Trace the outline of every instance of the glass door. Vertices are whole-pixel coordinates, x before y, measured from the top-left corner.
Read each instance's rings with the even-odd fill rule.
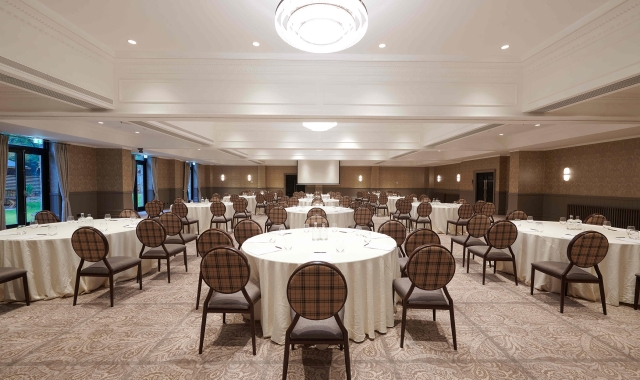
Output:
[[[42,154],[26,153],[24,155],[24,196],[27,222],[32,222],[35,218],[35,214],[42,210],[43,210],[43,184],[42,161]]]
[[[4,199],[6,222],[8,228],[27,224],[33,221],[36,213],[48,207],[48,190],[45,186],[48,181],[48,173],[47,154],[33,149],[9,147],[7,179],[5,185],[5,199]]]
[[[17,156],[16,152],[9,152],[8,157],[7,179],[5,185],[5,197],[4,202],[6,222],[7,227],[14,227],[18,225],[18,220],[17,216],[20,211],[19,208],[18,201]]]
[[[143,211],[145,205],[146,183],[146,179],[145,160],[136,160],[136,166],[135,189],[136,189],[134,197],[134,206],[137,211]]]

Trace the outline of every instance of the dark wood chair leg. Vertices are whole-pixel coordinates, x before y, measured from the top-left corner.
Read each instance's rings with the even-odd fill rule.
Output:
[[[437,320],[436,319],[436,309],[433,309],[433,321]]]
[[[634,304],[634,309],[636,310],[638,309],[638,305],[640,293],[640,277],[636,277],[635,293]]]
[[[188,270],[187,263],[187,255],[186,246],[183,252],[184,262],[185,268],[185,272],[189,271]]]
[[[561,279],[561,283],[560,296],[561,296],[560,303],[560,313],[563,313],[564,309],[565,293],[565,288],[567,285],[564,278]]]
[[[468,253],[467,251],[467,273],[469,273],[470,259],[470,258],[472,254],[470,250]]]
[[[30,304],[30,297],[28,285],[28,280],[26,272],[22,277],[23,283],[23,287],[25,298],[26,305],[29,306]]]
[[[449,310],[450,312],[450,319],[452,332],[452,336],[454,348],[454,350],[457,350],[457,342],[456,335],[455,322],[453,305],[449,305],[451,306]]]
[[[533,295],[534,287],[535,273],[535,269],[532,265],[531,270],[531,277],[530,294]]]
[[[518,276],[516,263],[515,258],[514,256],[512,263],[513,263],[513,268],[514,278],[516,286],[518,286]],[[494,268],[495,266],[495,264],[498,262],[494,263]]]
[[[349,346],[348,337],[345,337],[344,347],[345,363],[346,370],[347,380],[351,380],[351,370],[350,361]]]
[[[77,298],[79,290],[79,286],[80,278],[79,272],[76,276],[76,280],[74,294],[73,306],[75,306],[77,302]]]
[[[161,259],[158,259],[158,270],[156,271],[160,272],[161,270]]]
[[[109,276],[110,290],[110,299],[111,307],[115,306],[114,305],[114,284],[113,275],[112,272]]]
[[[487,259],[483,258],[483,279],[482,284],[485,285],[486,269],[486,260]]]
[[[606,302],[605,297],[604,284],[602,278],[598,279],[600,280],[599,284],[601,300],[602,304],[603,312],[604,315],[607,315],[606,308]]]
[[[170,283],[170,259],[168,256],[167,261],[167,269],[168,279],[168,283]]]
[[[252,336],[253,355],[255,356],[256,354],[256,340],[255,321],[254,313],[253,308],[250,312],[250,318],[251,328],[250,328]]]
[[[199,278],[197,294],[196,309],[197,311],[199,307],[199,302],[201,294],[202,283],[203,279],[202,274],[200,271]]]
[[[223,319],[222,317],[223,321],[223,324],[226,324],[226,313],[223,313]]]
[[[290,337],[286,336],[285,341],[285,349],[283,363],[283,375],[281,379],[286,380],[287,376],[288,367],[289,355],[289,338]],[[293,351],[293,344],[291,344],[291,348]]]
[[[139,289],[142,290],[142,274],[141,263],[139,264],[138,265],[137,277],[139,281]]]
[[[206,323],[207,312],[206,307],[203,307],[203,313],[201,325],[201,330],[199,346],[199,354],[202,354],[203,348],[204,337],[205,333]]]
[[[407,311],[405,303],[403,302],[402,322],[401,323],[401,338],[400,347],[403,348],[404,337],[405,333],[406,321],[406,311]]]

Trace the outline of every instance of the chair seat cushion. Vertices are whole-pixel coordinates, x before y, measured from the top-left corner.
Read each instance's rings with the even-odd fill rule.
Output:
[[[229,220],[225,218],[227,217],[221,216],[216,216],[218,217],[213,217],[211,220],[212,223],[227,223],[228,221]]]
[[[377,207],[375,208],[381,208],[388,209],[388,206],[385,204],[379,204],[375,206]]]
[[[473,253],[475,255],[482,257],[486,257],[486,259],[490,261],[493,260],[501,261],[504,260],[512,260],[512,256],[508,253],[498,249],[492,248],[487,254],[487,246],[473,246],[468,248],[469,252]]]
[[[301,316],[291,334],[291,339],[296,340],[339,340],[343,339],[343,335],[334,317],[323,320],[312,320],[304,318]],[[338,313],[339,318],[343,321],[344,319],[344,307]],[[291,312],[291,320],[293,320],[295,313],[292,309]]]
[[[486,246],[486,243],[482,240],[474,237],[462,236],[452,236],[451,239],[454,242],[461,245],[465,245],[465,241],[466,241],[468,237],[470,239],[466,242],[466,246]]]
[[[412,219],[410,220],[417,223],[431,223],[430,217],[423,217],[418,216],[410,218]]]
[[[401,271],[405,271],[404,270],[409,260],[409,257],[402,257],[398,259],[398,261]]]
[[[251,214],[246,212],[237,212],[239,213],[235,213],[233,217],[236,218],[249,218]]]
[[[434,290],[424,290],[416,287],[409,298],[409,305],[419,305],[442,306],[449,306],[448,301],[443,292],[442,289]],[[403,299],[408,292],[412,284],[410,279],[405,277],[393,280],[393,288]]]
[[[169,236],[165,239],[164,244],[183,244],[183,242],[179,235],[174,235],[176,236]],[[197,240],[198,235],[196,234],[182,234],[183,240],[187,243]]]
[[[0,267],[0,283],[6,282],[17,278],[28,272],[25,270],[20,268],[4,267]]]
[[[448,223],[459,225],[467,225],[469,219],[450,219],[452,220],[447,220],[447,224]]]
[[[549,275],[560,278],[568,266],[570,264],[565,262],[544,261],[542,262],[535,262],[531,264],[533,268]],[[598,277],[574,265],[568,273],[566,278],[571,281],[581,281],[596,282],[598,281]]]
[[[403,220],[407,220],[411,219],[411,218],[410,214],[400,214],[398,213],[393,215],[393,218]]]
[[[199,220],[197,219],[192,219],[190,220],[185,217],[186,218],[181,218],[183,224],[194,224],[199,223]]]
[[[162,247],[152,248],[147,250],[143,252],[142,257],[146,259],[159,258],[166,258],[167,255]],[[172,244],[170,245],[165,245],[169,255],[175,255],[181,252],[185,249],[185,245]]]
[[[226,294],[214,292],[212,297],[208,304],[208,308],[213,309],[222,309],[245,310],[249,310],[249,303],[243,295],[242,290],[231,294]],[[260,288],[253,282],[249,281],[245,288],[249,297],[254,304],[261,298]]]
[[[138,258],[117,256],[115,257],[108,257],[107,260],[115,273],[137,266],[142,261]],[[103,261],[99,261],[81,270],[81,275],[106,275],[109,273],[108,269]]]

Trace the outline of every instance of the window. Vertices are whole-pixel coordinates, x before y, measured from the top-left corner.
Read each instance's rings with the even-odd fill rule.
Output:
[[[190,174],[188,190],[188,200],[193,200],[191,201],[197,202],[198,198],[195,189],[195,179],[194,179],[196,167],[194,162],[190,166]]]
[[[5,185],[5,196],[4,203],[7,228],[19,225],[25,225],[34,220],[36,213],[49,207],[48,143],[42,139],[24,136],[17,136],[11,135],[9,139],[9,148],[7,178]]]
[[[146,203],[146,189],[147,191],[146,182],[147,184],[146,165],[147,159],[140,155],[136,155],[136,172],[134,188],[135,188],[133,204],[134,204],[134,208],[138,211],[143,211]]]

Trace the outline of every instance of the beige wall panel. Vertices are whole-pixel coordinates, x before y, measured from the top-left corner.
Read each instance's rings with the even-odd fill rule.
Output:
[[[69,145],[68,151],[69,163],[69,186],[70,192],[86,192],[97,191],[97,172],[96,149],[92,148],[74,145]]]

